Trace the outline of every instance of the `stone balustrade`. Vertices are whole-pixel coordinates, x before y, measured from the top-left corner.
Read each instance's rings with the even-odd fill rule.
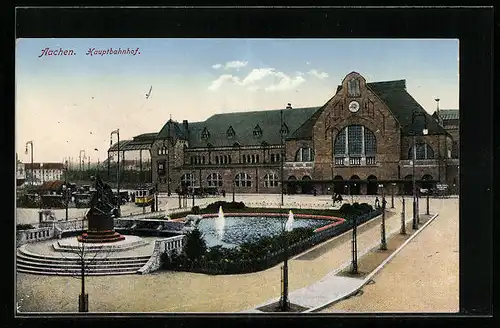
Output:
[[[25,230],[20,230],[16,231],[16,241],[17,247],[27,243],[36,242],[54,238],[54,229],[50,227],[44,227],[40,228]]]
[[[178,236],[170,237],[156,240],[154,248],[153,253],[147,263],[141,268],[137,272],[141,274],[146,274],[158,270],[161,266],[161,255],[166,252],[170,253],[175,249],[179,253],[181,252],[185,242],[186,238],[183,234]]]

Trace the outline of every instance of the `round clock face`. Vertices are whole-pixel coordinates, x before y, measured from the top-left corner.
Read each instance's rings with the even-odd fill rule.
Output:
[[[360,107],[359,103],[357,101],[353,101],[349,103],[349,110],[354,113],[358,111]]]

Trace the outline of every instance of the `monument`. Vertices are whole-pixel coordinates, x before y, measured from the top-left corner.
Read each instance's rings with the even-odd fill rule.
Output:
[[[88,222],[88,230],[77,237],[79,242],[92,243],[110,243],[120,241],[125,239],[125,237],[114,230],[114,219],[117,215],[118,212],[115,199],[111,188],[101,180],[99,176],[95,176],[95,191],[89,203],[90,208],[86,215]]]

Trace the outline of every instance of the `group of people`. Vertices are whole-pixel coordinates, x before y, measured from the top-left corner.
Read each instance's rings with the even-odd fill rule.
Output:
[[[382,207],[382,209],[385,209],[386,208],[386,204],[387,202],[385,198],[386,197],[382,197],[382,206],[380,205],[380,201],[378,197],[378,195],[375,200],[375,208],[377,208],[377,209]]]

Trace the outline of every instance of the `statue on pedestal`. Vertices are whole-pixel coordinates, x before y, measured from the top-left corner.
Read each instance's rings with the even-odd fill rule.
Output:
[[[82,242],[93,243],[104,243],[120,241],[126,238],[114,230],[114,219],[117,215],[118,211],[116,201],[111,187],[102,181],[99,176],[95,176],[95,191],[93,194],[89,204],[90,208],[86,215],[88,222],[88,230],[78,237],[78,240]]]

